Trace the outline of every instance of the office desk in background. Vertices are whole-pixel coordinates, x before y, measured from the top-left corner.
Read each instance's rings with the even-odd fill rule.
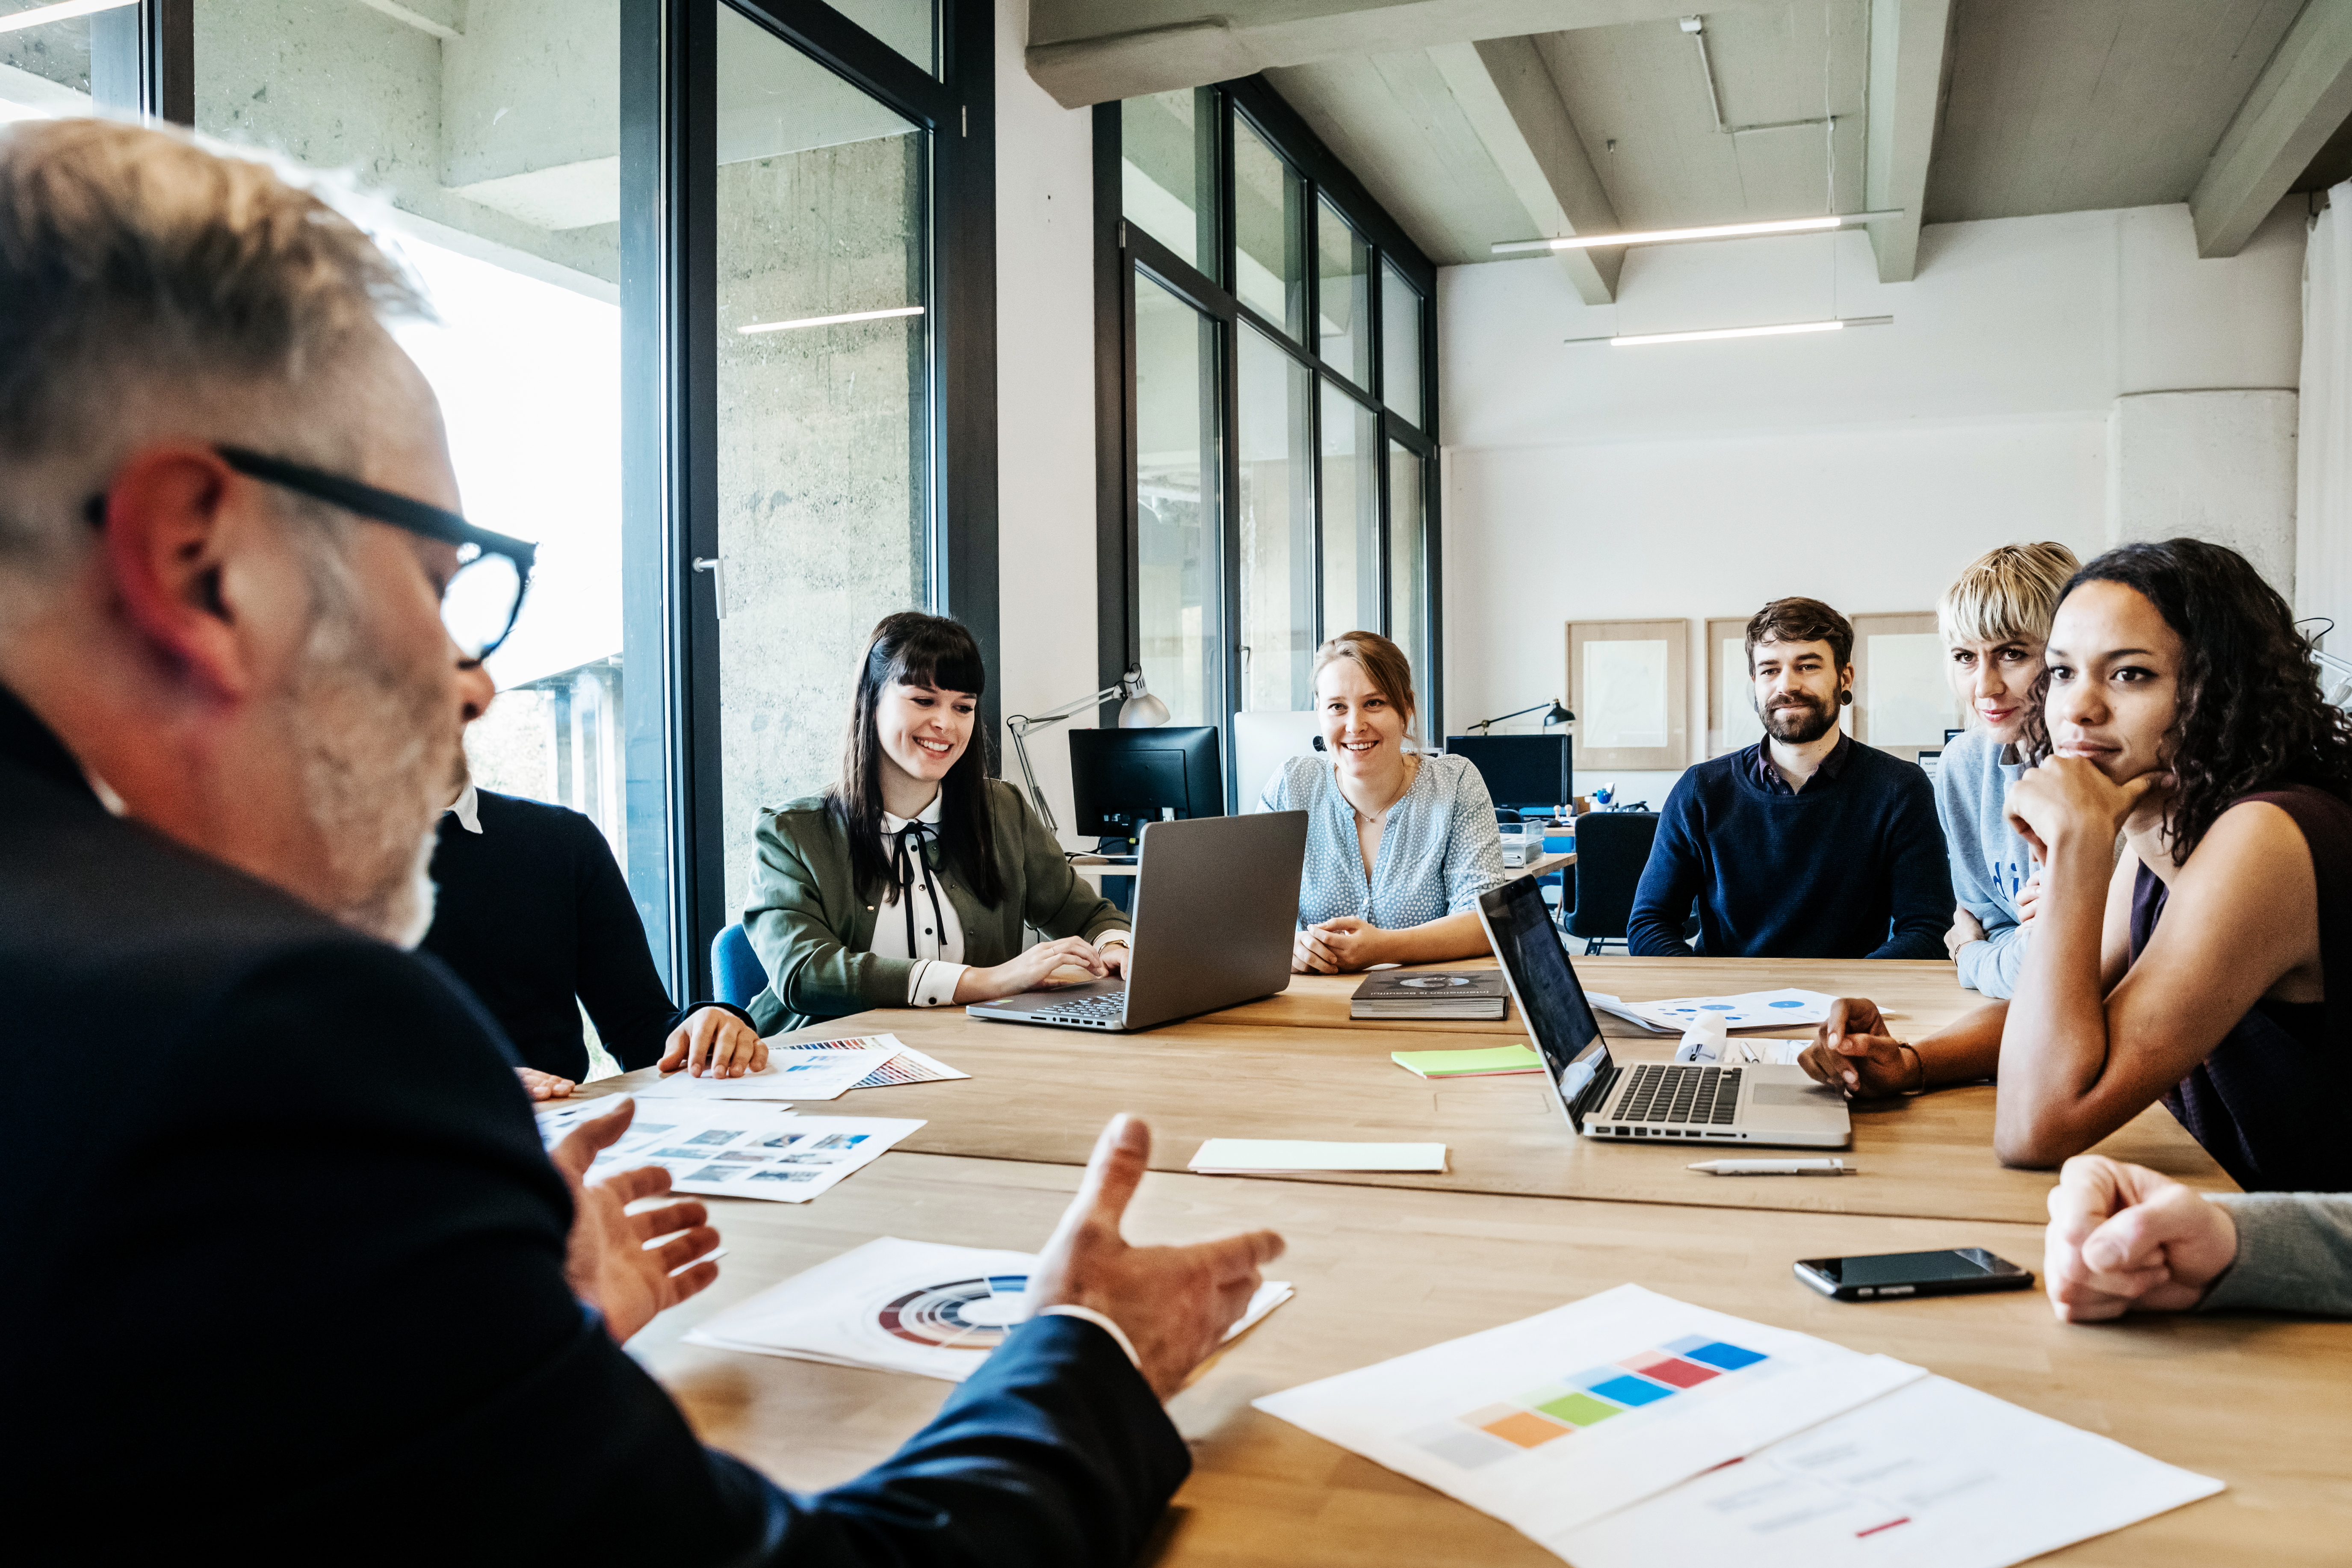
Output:
[[[2039,1269],[2042,1226],[1584,1202],[1153,1173],[1130,1208],[1127,1234],[1138,1243],[1188,1241],[1270,1225],[1290,1243],[1269,1274],[1295,1282],[1298,1294],[1234,1346],[1170,1406],[1197,1465],[1142,1561],[1169,1568],[1559,1568],[1559,1559],[1475,1510],[1249,1407],[1251,1398],[1519,1319],[1629,1281],[1704,1306],[1895,1357],[2229,1483],[2230,1491],[2039,1561],[2115,1568],[2340,1563],[2351,1537],[2352,1325],[2164,1316],[2090,1328],[2057,1324],[2039,1291],[1859,1305],[1832,1302],[1794,1281],[1790,1263],[1802,1257],[1978,1245]],[[888,1455],[938,1409],[949,1385],[926,1379],[693,1347],[679,1338],[704,1316],[877,1236],[1026,1251],[1040,1247],[1079,1179],[1071,1165],[893,1153],[806,1206],[709,1199],[730,1249],[718,1285],[641,1333],[631,1347],[679,1400],[700,1436],[799,1489],[838,1484]],[[860,1091],[871,1108],[899,1090]]]
[[[1139,868],[1133,864],[1112,864],[1099,855],[1076,855],[1071,858],[1071,865],[1080,875],[1097,880],[1108,878],[1135,878]],[[1543,853],[1522,867],[1507,868],[1507,879],[1549,875],[1573,866],[1577,858],[1574,851]]]

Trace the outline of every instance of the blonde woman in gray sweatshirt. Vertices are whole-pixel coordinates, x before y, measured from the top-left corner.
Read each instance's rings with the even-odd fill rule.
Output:
[[[2062,543],[2000,546],[1963,570],[1938,605],[1938,625],[1947,647],[1948,679],[1970,721],[1968,731],[1944,747],[1936,773],[1937,809],[1950,858],[1951,883],[1957,902],[1945,946],[1958,965],[1960,983],[1991,999],[2007,999],[2013,994],[2030,933],[2019,903],[2034,870],[2027,847],[2003,816],[2007,792],[2025,769],[2015,749],[2030,713],[2055,605],[2080,563]]]

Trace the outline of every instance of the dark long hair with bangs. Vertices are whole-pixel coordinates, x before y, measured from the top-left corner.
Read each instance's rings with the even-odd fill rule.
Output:
[[[846,829],[854,882],[860,898],[877,901],[889,882],[889,865],[883,849],[882,754],[876,715],[883,692],[893,684],[927,686],[981,697],[987,679],[980,648],[969,630],[952,619],[907,610],[886,616],[874,629],[859,671],[839,782],[829,795],[830,805]],[[941,783],[940,852],[943,870],[962,880],[982,904],[994,906],[1005,893],[987,800],[989,735],[976,721],[972,739]]]
[[[2184,861],[2231,804],[2245,794],[2304,784],[2352,801],[2352,717],[2325,700],[2309,649],[2287,604],[2242,555],[2224,546],[2188,538],[2122,545],[2095,557],[2071,578],[2059,603],[2086,583],[2109,581],[2136,590],[2152,604],[2184,645],[2175,719],[2163,744],[2176,783],[2166,819],[2166,848]],[[2052,752],[2043,707],[2050,679],[2046,670],[2036,684],[2025,736],[2029,754],[2037,762]]]

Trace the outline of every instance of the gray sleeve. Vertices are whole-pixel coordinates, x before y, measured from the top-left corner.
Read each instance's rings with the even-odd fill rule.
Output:
[[[2352,1194],[2256,1193],[2207,1195],[2229,1211],[2238,1232],[2237,1258],[2200,1306],[2200,1311],[2263,1309],[2352,1318]]]
[[[1947,845],[1950,868],[1950,884],[1957,903],[1967,907],[1982,921],[1988,912],[1998,908],[1998,895],[1977,852],[1979,842],[1977,816],[1982,805],[1980,799],[1963,799],[1963,789],[1981,782],[1975,779],[1963,780],[1964,768],[1939,766],[1934,784],[1937,816]]]
[[[1985,919],[1986,940],[1964,945],[1958,957],[1959,983],[1990,999],[2009,999],[2014,995],[2027,946],[2028,933],[2024,925]]]

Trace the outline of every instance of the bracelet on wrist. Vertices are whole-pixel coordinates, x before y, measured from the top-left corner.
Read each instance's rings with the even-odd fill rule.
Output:
[[[1899,1049],[1908,1054],[1913,1061],[1916,1070],[1916,1086],[1900,1091],[1906,1098],[1917,1097],[1928,1088],[1924,1058],[1912,1044],[1899,1040],[1895,1042]]]

